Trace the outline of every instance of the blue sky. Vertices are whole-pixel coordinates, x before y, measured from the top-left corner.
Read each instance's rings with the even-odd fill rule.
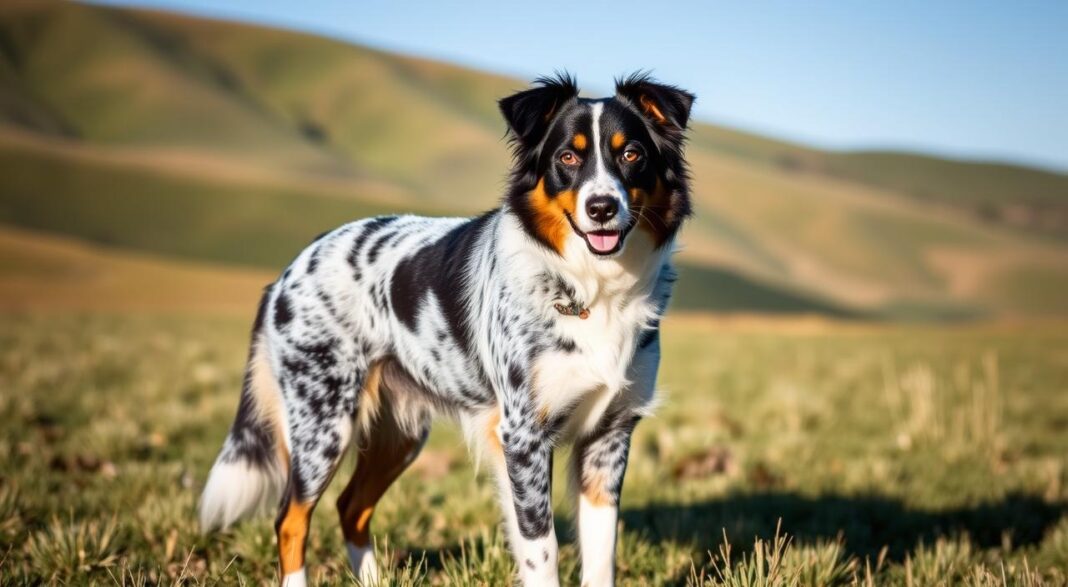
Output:
[[[485,0],[464,3],[333,0],[295,2],[276,0],[139,0],[135,4],[292,28],[527,78],[565,68],[576,74],[587,95],[609,93],[613,77],[638,69],[650,69],[663,80],[686,87],[700,96],[694,112],[702,119],[833,148],[906,148],[966,158],[1010,160],[1068,171],[1068,2],[905,1],[867,2],[605,2],[497,2]]]

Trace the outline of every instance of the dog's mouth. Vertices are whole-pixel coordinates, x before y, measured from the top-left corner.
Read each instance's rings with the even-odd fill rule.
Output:
[[[589,250],[596,255],[601,256],[605,256],[613,254],[619,251],[622,247],[625,239],[633,224],[627,226],[622,229],[603,229],[588,231],[583,231],[578,227],[569,213],[565,212],[565,215],[573,231],[585,241]]]
[[[587,232],[586,237],[587,242],[597,253],[606,254],[615,250],[620,243],[621,231],[613,230],[602,230],[600,231]]]

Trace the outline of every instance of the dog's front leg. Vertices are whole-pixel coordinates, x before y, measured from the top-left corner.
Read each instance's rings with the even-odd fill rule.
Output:
[[[572,454],[572,485],[578,492],[577,520],[582,567],[582,586],[587,587],[603,587],[613,585],[617,526],[620,493],[626,468],[631,435],[639,418],[630,411],[624,411],[606,414],[603,420],[589,435],[578,439]]]
[[[551,505],[552,443],[544,427],[533,414],[524,409],[510,410],[505,408],[501,423],[500,434],[502,453],[498,474],[501,491],[502,507],[511,545],[522,584],[528,587],[555,586],[559,584],[557,563],[558,547],[553,525],[553,516]]]

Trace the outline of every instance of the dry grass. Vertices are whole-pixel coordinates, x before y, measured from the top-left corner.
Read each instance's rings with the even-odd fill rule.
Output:
[[[755,320],[730,322],[689,318],[668,320],[665,327],[664,408],[637,429],[624,496],[619,564],[623,584],[788,585],[1056,585],[1068,580],[1068,519],[1065,508],[1068,338],[1059,328],[835,326]],[[221,534],[200,536],[194,520],[195,497],[235,410],[248,319],[153,315],[7,315],[0,332],[0,529],[0,571],[9,583],[171,583],[258,582],[274,578],[274,540],[269,519],[258,519]],[[444,425],[436,430],[422,459],[388,494],[376,516],[377,542],[394,584],[495,585],[510,581],[512,565],[499,533],[493,484],[473,471],[456,430]],[[332,504],[339,488],[331,487],[316,515],[309,551],[311,576],[319,582],[350,582]],[[569,584],[577,581],[577,560],[561,475],[556,485],[562,573]]]
[[[142,254],[123,252],[85,244],[74,240],[0,226],[0,312],[33,310],[96,311],[186,311],[239,314],[256,304],[263,287],[274,279],[273,275],[263,271],[166,260]]]

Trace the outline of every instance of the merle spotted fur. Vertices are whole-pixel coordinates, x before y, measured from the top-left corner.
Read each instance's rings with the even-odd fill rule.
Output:
[[[691,211],[683,139],[693,95],[638,74],[618,81],[615,97],[599,100],[580,98],[574,79],[563,74],[500,101],[515,154],[510,184],[499,208],[470,220],[388,216],[356,221],[321,236],[299,255],[264,295],[254,329],[248,369],[236,419],[203,495],[202,520],[206,527],[227,525],[280,488],[283,519],[294,503],[315,504],[349,446],[373,444],[378,430],[393,429],[416,443],[402,467],[416,455],[434,413],[459,418],[473,444],[490,458],[499,474],[504,514],[521,579],[528,584],[556,583],[556,549],[550,493],[553,449],[563,441],[575,442],[572,470],[578,510],[585,583],[612,583],[615,523],[631,433],[641,417],[651,411],[659,354],[658,329],[675,277],[669,260],[678,228]],[[611,226],[621,243],[611,254],[594,254],[585,237],[583,203],[591,197],[617,197],[619,224]],[[547,236],[545,214],[568,189],[580,195],[564,243]],[[663,190],[665,202],[654,219],[628,195],[633,190]],[[573,148],[578,133],[589,143],[578,166],[561,166],[559,153]],[[608,137],[619,133],[641,157],[639,165],[624,162]],[[373,561],[353,559],[362,578],[374,577]],[[234,483],[250,487],[259,474],[263,489],[239,497]],[[558,313],[556,305],[587,309],[589,319]],[[530,197],[541,181],[550,204]],[[293,585],[304,576],[283,567]],[[376,369],[381,383],[367,389]]]

